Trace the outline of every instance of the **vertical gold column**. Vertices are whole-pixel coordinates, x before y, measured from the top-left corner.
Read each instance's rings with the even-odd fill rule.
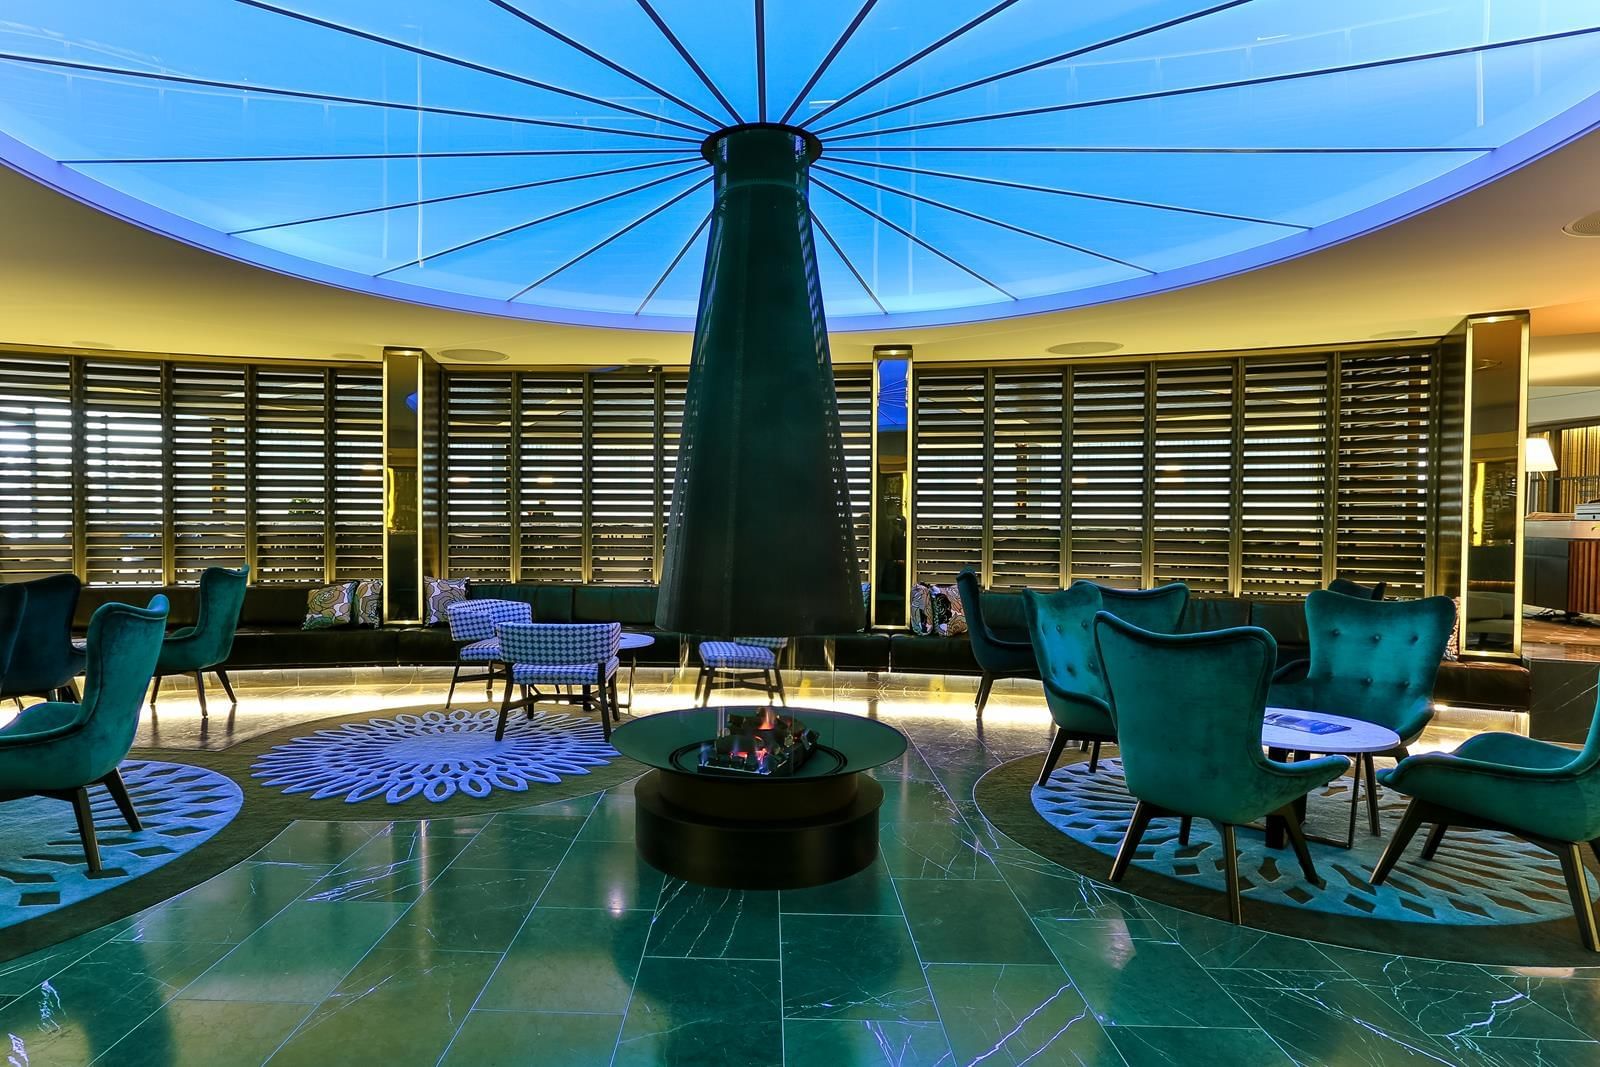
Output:
[[[878,345],[873,349],[871,404],[871,499],[869,566],[871,589],[869,621],[873,627],[902,629],[909,619],[910,578],[913,572],[912,501],[912,472],[914,468],[914,376],[913,349],[911,345]],[[885,417],[895,405],[886,402],[882,390],[885,361],[899,361],[905,364],[903,377],[904,405],[903,418]]]
[[[425,576],[437,576],[441,560],[440,501],[441,376],[438,363],[423,350],[411,348],[385,348],[383,358],[384,523],[383,528],[384,616],[388,622],[417,623],[424,619]]]

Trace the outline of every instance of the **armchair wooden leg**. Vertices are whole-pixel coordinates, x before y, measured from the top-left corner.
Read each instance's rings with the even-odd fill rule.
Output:
[[[610,708],[610,718],[614,721],[619,721],[621,716],[617,680],[614,675],[608,683],[608,696]]]
[[[994,675],[985,670],[982,675],[976,696],[975,705],[977,718],[981,719],[994,682]]]
[[[1360,757],[1365,776],[1369,822],[1369,830],[1372,836],[1377,836],[1381,834],[1378,804],[1378,784],[1376,780],[1374,757],[1370,752]]]
[[[1068,741],[1067,735],[1058,728],[1042,767],[1037,783],[1042,786],[1048,783],[1051,774],[1055,768]]]
[[[503,739],[509,713],[513,683],[510,672],[508,672],[498,719],[495,738],[497,742]]]
[[[1097,770],[1100,757],[1101,745],[1101,741],[1093,741],[1091,749],[1091,753],[1088,770],[1092,774]]]
[[[224,669],[220,667],[216,667],[214,672],[218,679],[228,698],[231,706],[236,706],[238,702],[234,692],[231,687],[231,683]]]
[[[1188,846],[1190,842],[1191,830],[1193,821],[1191,816],[1182,816],[1180,824],[1179,842],[1180,846]]]
[[[1425,840],[1421,854],[1421,858],[1425,860],[1431,860],[1436,853],[1448,829],[1449,823],[1440,820],[1432,826]]]
[[[1226,886],[1229,910],[1229,921],[1236,925],[1242,924],[1242,906],[1237,865],[1237,854],[1235,829],[1232,824],[1220,824],[1223,847]]]
[[[1370,884],[1376,886],[1381,885],[1393,868],[1421,824],[1429,813],[1429,807],[1414,798],[1408,805],[1394,836],[1385,849],[1369,880]]]
[[[1600,931],[1597,927],[1593,906],[1590,898],[1580,846],[1575,843],[1564,843],[1558,848],[1558,852],[1580,934],[1585,947],[1592,951],[1600,951]]]
[[[208,714],[203,676],[202,672],[195,670],[194,675],[196,690],[202,716],[202,718],[207,718]]]
[[[1150,804],[1142,800],[1137,802],[1129,827],[1118,850],[1108,879],[1114,883],[1119,882],[1124,875],[1156,811]]]
[[[603,738],[608,741],[611,734],[611,711],[608,700],[608,691],[610,687],[604,673],[604,665],[600,665],[598,676],[599,683],[597,687],[598,707],[598,714],[602,728]]]
[[[447,695],[446,708],[453,707],[453,699],[462,665],[459,659],[455,663],[449,688]]]
[[[149,703],[153,712],[155,709],[161,685],[162,677],[160,674],[154,674],[152,681],[152,686],[150,692]]]
[[[82,703],[81,693],[74,678],[65,685],[67,701],[71,703]]]
[[[780,670],[774,667],[773,673],[773,677],[777,695],[780,702],[784,707],[787,707],[787,697]]]
[[[139,819],[119,770],[114,770],[102,780],[127,825],[131,831],[138,832],[142,830],[142,825]]]
[[[78,788],[70,795],[78,830],[87,862],[88,871],[91,875],[100,874],[102,867],[93,820],[91,805],[86,788]]]
[[[1317,873],[1302,827],[1300,817],[1295,804],[1291,803],[1286,805],[1276,813],[1280,818],[1307,881],[1321,889],[1324,883]]]

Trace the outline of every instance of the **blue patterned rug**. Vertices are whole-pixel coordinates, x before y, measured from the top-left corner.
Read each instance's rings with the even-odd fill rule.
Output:
[[[203,767],[130,759],[120,769],[144,828],[141,832],[129,832],[108,792],[99,786],[91,790],[93,812],[104,871],[90,878],[70,805],[60,800],[34,798],[9,802],[0,809],[0,928],[6,928],[115,889],[165,865],[197,848],[227,826],[239,813],[243,799],[240,787],[225,775]]]

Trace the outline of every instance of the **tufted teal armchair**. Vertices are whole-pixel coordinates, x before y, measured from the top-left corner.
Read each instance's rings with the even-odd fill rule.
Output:
[[[203,672],[213,671],[232,705],[238,704],[223,666],[230,653],[244,600],[250,567],[246,565],[236,570],[210,566],[202,572],[199,582],[196,624],[176,631],[166,637],[155,670],[150,702],[154,710],[162,676],[174,674],[193,674],[202,717],[208,715]]]
[[[157,595],[145,609],[109,602],[95,611],[88,630],[83,701],[33,704],[0,730],[0,801],[38,795],[69,801],[73,806],[90,873],[99,873],[101,866],[87,787],[106,785],[131,831],[141,827],[118,768],[132,746],[141,710],[162,643],[168,605],[165,597]]]
[[[971,648],[982,673],[975,704],[977,717],[981,718],[994,681],[1001,678],[1038,678],[1038,670],[1031,642],[1026,635],[999,632],[990,627],[983,614],[981,589],[978,577],[971,568],[966,568],[957,577],[956,583],[962,603]]]
[[[1309,668],[1303,680],[1276,683],[1269,694],[1269,705],[1341,715],[1375,723],[1393,730],[1401,739],[1398,756],[1420,735],[1432,716],[1432,693],[1449,636],[1455,624],[1455,607],[1448,597],[1403,601],[1366,600],[1327,590],[1310,593],[1306,601],[1306,614],[1311,653]],[[1370,833],[1379,833],[1374,755],[1363,755],[1356,772],[1365,776]]]
[[[1092,626],[1095,615],[1104,608],[1100,588],[1091,583],[1080,582],[1063,591],[1048,593],[1024,590],[1023,595],[1030,636],[1055,733],[1038,780],[1040,785],[1046,784],[1069,740],[1091,745],[1090,771],[1097,769],[1101,744],[1116,741],[1117,734],[1093,641]]]
[[[1190,820],[1201,817],[1217,824],[1221,836],[1230,920],[1242,921],[1235,844],[1235,826],[1269,816],[1283,821],[1307,880],[1320,885],[1294,803],[1346,771],[1350,764],[1344,756],[1332,756],[1292,763],[1275,761],[1263,754],[1261,738],[1266,696],[1276,656],[1276,644],[1266,631],[1251,626],[1185,635],[1152,634],[1102,611],[1095,620],[1094,634],[1117,723],[1119,751],[1128,789],[1138,803],[1111,870],[1110,881],[1122,879],[1152,818],[1173,815],[1183,820],[1179,839],[1187,844]]]
[[[1184,582],[1173,582],[1147,589],[1124,589],[1080,581],[1073,584],[1095,584],[1101,594],[1105,610],[1122,620],[1148,631],[1168,634],[1176,632],[1187,605],[1190,591]]]
[[[1496,829],[1522,838],[1553,852],[1560,860],[1583,943],[1592,951],[1600,951],[1600,938],[1584,872],[1581,847],[1586,843],[1600,860],[1600,708],[1598,704],[1586,741],[1580,751],[1502,731],[1472,736],[1452,753],[1429,753],[1409,757],[1379,776],[1385,785],[1412,797],[1398,829],[1371,876],[1374,886],[1383,883],[1421,824],[1432,823],[1420,857],[1431,860],[1449,827]]]

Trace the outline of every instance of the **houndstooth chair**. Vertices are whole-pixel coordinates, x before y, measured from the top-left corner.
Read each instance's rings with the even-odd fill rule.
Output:
[[[759,689],[766,693],[768,700],[777,699],[786,707],[787,701],[778,664],[778,653],[787,646],[788,639],[780,637],[741,637],[730,640],[701,641],[697,650],[702,665],[696,682],[696,698],[702,706],[708,704],[713,690],[739,688]]]
[[[508,666],[505,689],[495,739],[502,739],[510,710],[524,706],[530,718],[535,704],[539,700],[580,704],[588,711],[592,706],[591,689],[598,695],[598,712],[605,738],[609,739],[612,719],[617,716],[616,674],[619,664],[620,622],[571,624],[504,623],[496,628],[503,660]],[[540,686],[579,686],[579,693],[541,693]],[[512,702],[513,685],[522,687],[522,699]]]
[[[459,681],[485,681],[486,697],[492,698],[492,685],[502,659],[500,644],[495,627],[503,623],[532,623],[531,605],[525,602],[483,598],[456,602],[447,607],[446,615],[452,640],[458,644],[457,657],[447,700],[447,707],[452,706],[454,691]],[[485,674],[462,677],[463,665],[481,665],[486,667]]]

